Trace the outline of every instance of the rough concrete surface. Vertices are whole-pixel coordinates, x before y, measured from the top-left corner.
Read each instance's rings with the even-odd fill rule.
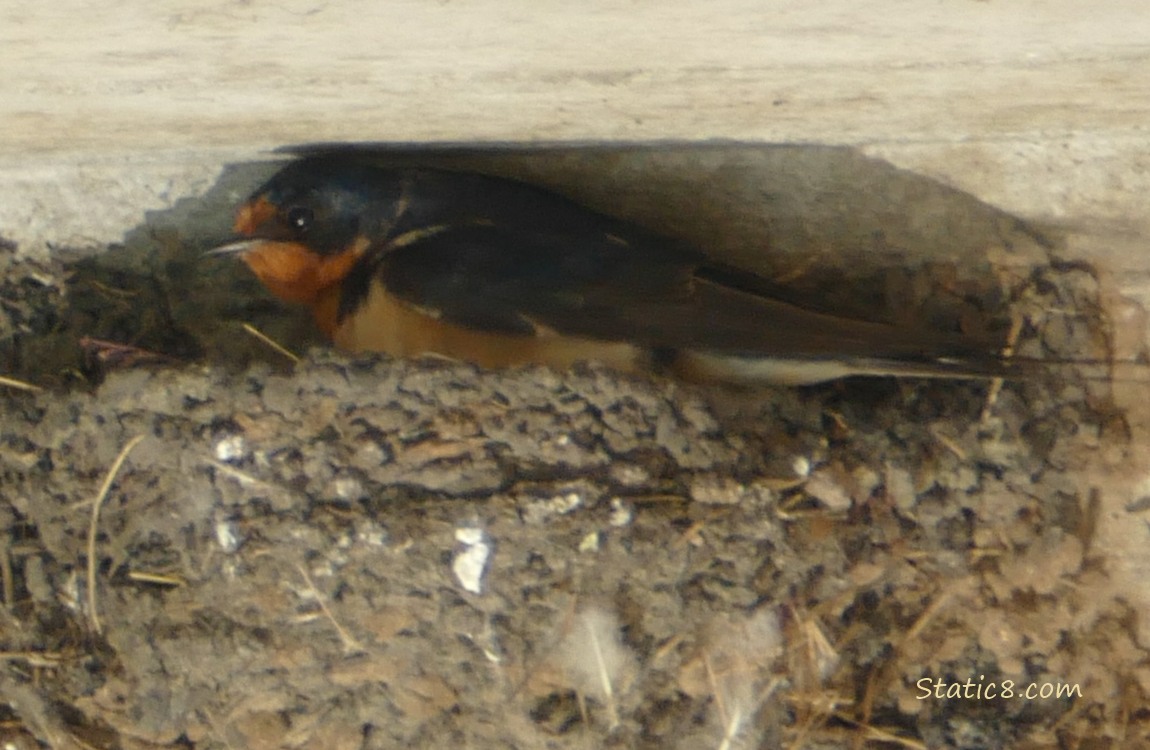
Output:
[[[603,0],[562,7],[493,0],[459,3],[288,0],[275,3],[183,0],[159,4],[135,0],[108,8],[77,0],[0,6],[0,195],[0,234],[19,241],[23,252],[85,238],[112,243],[137,222],[127,211],[165,208],[181,197],[197,194],[220,166],[286,144],[309,142],[621,142],[733,140],[858,146],[962,188],[1023,218],[1083,220],[1099,209],[1147,227],[1128,197],[1145,188],[1150,89],[1143,84],[1150,52],[1141,0],[1018,0],[1011,2],[884,0],[833,0],[816,5],[745,1],[626,3]],[[1058,195],[1065,189],[1091,198],[1085,205]]]

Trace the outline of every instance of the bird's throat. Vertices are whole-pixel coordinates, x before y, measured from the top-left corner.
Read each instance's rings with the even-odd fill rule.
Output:
[[[265,286],[277,297],[287,302],[312,306],[321,327],[329,335],[334,328],[340,285],[362,254],[362,248],[358,243],[347,250],[337,254],[324,256],[311,251],[300,243],[267,241],[259,244],[244,255],[244,261]]]

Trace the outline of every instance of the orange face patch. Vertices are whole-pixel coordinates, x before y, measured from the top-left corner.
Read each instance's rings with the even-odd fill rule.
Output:
[[[275,206],[264,195],[244,205],[238,210],[234,226],[234,231],[247,236],[253,235],[259,227],[275,217],[277,211]]]

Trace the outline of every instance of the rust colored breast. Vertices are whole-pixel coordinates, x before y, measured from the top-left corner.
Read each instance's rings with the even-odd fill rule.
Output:
[[[333,340],[336,346],[347,351],[375,351],[398,357],[413,357],[426,354],[435,354],[474,363],[487,368],[498,368],[526,364],[540,364],[566,369],[577,362],[595,360],[622,371],[636,371],[646,358],[639,348],[631,344],[561,336],[548,332],[538,335],[516,335],[478,331],[440,320],[432,313],[420,309],[394,297],[377,281],[372,287],[365,302],[350,316],[334,328]]]

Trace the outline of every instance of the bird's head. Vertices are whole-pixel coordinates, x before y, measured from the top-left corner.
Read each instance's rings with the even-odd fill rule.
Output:
[[[238,240],[208,252],[214,255],[238,254],[273,294],[289,302],[314,303],[322,290],[339,283],[369,246],[377,233],[393,222],[402,194],[401,180],[395,173],[346,159],[314,158],[297,161],[285,166],[255,192],[237,211],[234,227]]]

